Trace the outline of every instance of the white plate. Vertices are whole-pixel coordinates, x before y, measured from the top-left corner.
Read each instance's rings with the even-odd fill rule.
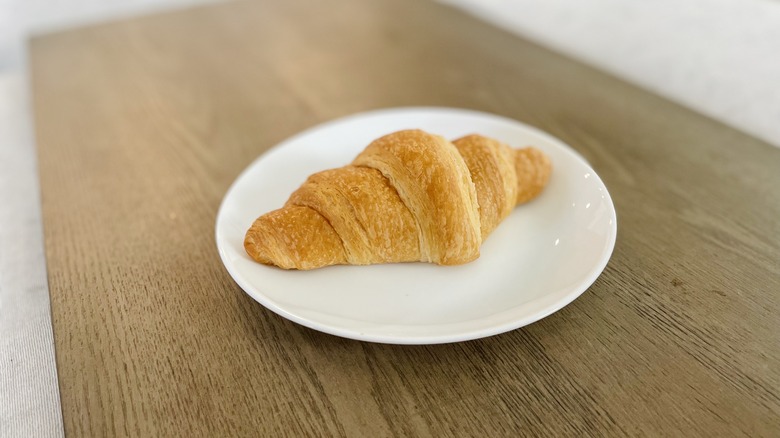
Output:
[[[603,271],[614,248],[616,236],[616,216],[613,203],[602,181],[584,160],[564,143],[541,131],[513,120],[481,112],[444,108],[399,108],[362,113],[319,125],[282,142],[252,163],[237,179],[224,197],[216,222],[216,239],[219,253],[230,275],[250,296],[269,309],[290,320],[327,333],[358,340],[400,344],[428,344],[454,342],[490,336],[528,325],[564,307],[585,291]],[[282,206],[290,194],[312,173],[348,164],[371,141],[389,132],[415,127],[453,139],[469,133],[480,133],[519,148],[531,144],[550,156],[554,166],[550,184],[538,199],[517,208],[482,245],[480,259],[461,266],[445,267],[423,263],[412,263],[363,266],[335,266],[309,271],[288,271],[259,264],[249,258],[242,247],[245,232],[257,216]]]

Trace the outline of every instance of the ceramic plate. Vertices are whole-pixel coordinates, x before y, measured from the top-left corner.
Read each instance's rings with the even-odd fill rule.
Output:
[[[554,313],[582,294],[604,270],[616,240],[616,213],[606,187],[590,166],[566,144],[537,129],[514,120],[485,113],[450,108],[401,108],[366,112],[319,125],[282,142],[258,158],[238,177],[223,199],[216,221],[216,244],[225,267],[242,289],[265,307],[299,324],[338,336],[367,341],[401,344],[429,344],[462,341],[489,336],[522,327]],[[335,266],[309,271],[287,271],[253,262],[243,250],[243,235],[257,216],[280,207],[311,173],[348,164],[371,141],[390,132],[416,127],[452,139],[472,132],[492,137],[517,148],[532,145],[550,155],[554,168],[549,185],[539,198],[518,207],[482,244],[480,258],[465,265],[446,267],[423,263],[409,263],[366,266]]]

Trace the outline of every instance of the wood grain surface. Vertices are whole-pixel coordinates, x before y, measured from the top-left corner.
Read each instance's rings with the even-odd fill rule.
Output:
[[[322,2],[307,0],[227,3],[88,27],[32,39],[30,53],[52,313],[65,428],[69,436],[604,436],[779,436],[780,422],[780,150],[688,110],[444,6],[428,2],[382,0]],[[583,296],[556,314],[528,327],[482,340],[438,346],[397,346],[363,343],[321,334],[278,317],[244,294],[221,266],[213,238],[217,206],[236,175],[263,151],[296,132],[329,119],[373,108],[410,105],[454,106],[492,112],[533,124],[568,142],[588,159],[612,193],[620,220],[617,246],[606,271]]]

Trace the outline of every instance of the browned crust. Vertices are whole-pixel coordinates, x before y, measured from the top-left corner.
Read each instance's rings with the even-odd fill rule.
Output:
[[[470,135],[452,142],[419,130],[408,130],[393,133],[375,140],[350,165],[313,174],[290,198],[284,207],[259,217],[248,230],[244,242],[247,253],[256,261],[288,269],[306,270],[337,264],[366,264],[423,261],[446,265],[466,263],[478,257],[481,243],[519,203],[526,202],[539,195],[549,181],[552,168],[549,158],[535,147],[516,150],[495,140],[477,135]]]

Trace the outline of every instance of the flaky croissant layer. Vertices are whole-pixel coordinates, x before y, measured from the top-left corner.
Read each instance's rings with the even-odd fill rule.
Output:
[[[336,264],[360,265],[417,261],[448,265],[462,264],[478,258],[481,243],[517,205],[535,198],[547,184],[551,171],[550,158],[532,147],[516,150],[495,140],[477,135],[470,135],[451,142],[420,130],[404,130],[387,135],[372,142],[350,165],[313,174],[289,199],[282,208],[260,216],[247,231],[244,244],[247,253],[256,261],[286,269],[308,270]]]

